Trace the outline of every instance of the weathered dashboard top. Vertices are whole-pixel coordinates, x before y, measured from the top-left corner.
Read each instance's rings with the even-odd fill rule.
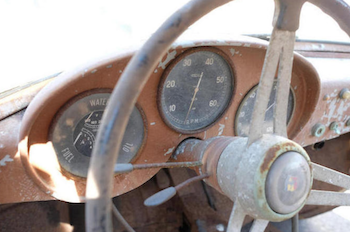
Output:
[[[254,98],[254,87],[258,84],[266,50],[266,43],[260,40],[240,39],[235,41],[216,41],[212,40],[179,42],[172,47],[158,65],[140,96],[137,103],[137,108],[141,116],[136,132],[143,128],[141,141],[125,142],[124,152],[129,153],[134,148],[134,155],[127,161],[138,164],[145,163],[166,162],[180,142],[188,138],[206,139],[217,136],[237,136],[239,116],[244,117],[251,103],[245,99]],[[14,187],[0,193],[0,203],[10,202],[42,200],[55,198],[71,202],[84,202],[86,180],[84,176],[68,168],[62,162],[69,164],[81,153],[86,155],[81,157],[87,160],[92,147],[97,126],[108,98],[94,95],[111,92],[134,52],[124,54],[106,58],[60,75],[39,92],[26,111],[22,121],[22,113],[8,117],[0,122],[3,128],[8,124],[21,123],[20,136],[8,137],[6,130],[2,130],[1,140],[7,138],[6,144],[12,144],[6,147],[8,156],[2,157],[0,181]],[[291,86],[292,100],[288,130],[289,137],[303,146],[334,138],[350,131],[349,117],[350,113],[350,102],[342,90],[350,86],[350,81],[345,79],[348,75],[345,70],[349,65],[350,59],[308,58],[295,54]],[[114,176],[114,195],[119,195],[138,187],[152,177],[158,170],[151,169]],[[59,123],[66,123],[71,129],[60,134],[62,140],[69,138],[67,143],[71,143],[71,147],[55,147],[55,127]],[[60,121],[60,117],[73,106],[79,109]],[[86,97],[92,98],[86,100],[86,104],[95,104],[88,109],[82,103]],[[334,72],[330,72],[326,65],[337,66]],[[193,82],[186,81],[183,76],[192,76]],[[202,119],[203,125],[195,126]],[[273,109],[273,99],[269,106]],[[184,109],[175,114],[180,107]],[[214,68],[217,61],[219,65]]]

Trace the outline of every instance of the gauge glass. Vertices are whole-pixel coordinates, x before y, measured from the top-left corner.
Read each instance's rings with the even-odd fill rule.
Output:
[[[161,113],[166,123],[174,129],[183,133],[192,133],[207,127],[217,120],[224,112],[231,100],[233,88],[233,76],[231,67],[225,59],[217,53],[212,51],[202,50],[196,52],[186,53],[178,59],[174,61],[174,65],[170,66],[170,71],[167,71],[160,89],[160,107]]]
[[[250,90],[241,103],[238,110],[236,114],[236,118],[235,127],[236,135],[244,137],[248,136],[254,108],[255,101],[256,101],[258,86],[256,86]],[[272,134],[274,130],[273,121],[273,117],[275,106],[275,100],[277,89],[277,84],[275,80],[272,90],[268,104],[268,106],[265,112],[265,120],[263,126],[263,133]],[[294,109],[295,102],[294,98],[294,94],[291,88],[288,99],[287,120],[287,124],[288,124],[292,116]]]
[[[69,105],[68,107],[64,107],[58,115],[58,118],[53,126],[51,138],[58,160],[62,168],[71,173],[77,176],[86,177],[91,155],[97,134],[102,118],[106,106],[110,95],[109,93],[97,93],[82,98]],[[128,163],[136,156],[143,142],[144,136],[144,127],[143,118],[138,108],[136,106],[132,113],[123,138],[121,150],[119,151],[118,163]]]

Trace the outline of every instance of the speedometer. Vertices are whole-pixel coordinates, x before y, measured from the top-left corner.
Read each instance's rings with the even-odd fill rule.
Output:
[[[233,74],[231,67],[221,51],[214,49],[196,49],[189,52],[185,53],[175,60],[165,73],[159,92],[159,107],[164,120],[169,126],[178,131],[184,133],[191,133],[196,132],[213,124],[224,112],[231,100],[233,88]]]
[[[244,137],[248,136],[250,128],[250,124],[252,119],[252,115],[257,95],[258,86],[255,86],[250,90],[241,103],[238,110],[236,114],[236,118],[235,127],[236,135]],[[274,82],[273,88],[270,97],[267,108],[265,112],[265,120],[262,126],[263,130],[263,133],[270,134],[274,132],[273,123],[273,116],[275,105],[275,100],[277,88],[276,82]],[[287,119],[287,125],[290,120],[292,116],[294,109],[295,102],[294,98],[294,94],[291,88],[290,91],[288,100]]]

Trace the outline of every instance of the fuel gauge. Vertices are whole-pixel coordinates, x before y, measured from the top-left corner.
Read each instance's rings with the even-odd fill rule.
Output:
[[[59,162],[62,168],[71,173],[77,176],[86,177],[91,155],[97,134],[102,118],[106,106],[111,93],[96,93],[88,95],[85,94],[74,99],[60,110],[51,129],[51,139]],[[118,163],[127,163],[133,160],[139,151],[143,143],[145,131],[144,126],[144,119],[139,108],[135,107],[129,120],[122,143],[122,147],[119,153]]]

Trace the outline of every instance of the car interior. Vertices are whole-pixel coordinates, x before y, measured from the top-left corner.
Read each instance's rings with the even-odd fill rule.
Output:
[[[287,231],[278,227],[277,222],[290,221],[290,231],[298,232],[300,221],[330,211],[339,206],[350,206],[350,195],[346,190],[350,189],[350,42],[338,42],[302,40],[296,36],[302,7],[307,2],[312,4],[334,19],[342,30],[350,37],[350,8],[345,0],[276,0],[271,35],[235,35],[191,34],[180,36],[195,22],[216,8],[225,6],[231,0],[192,0],[176,11],[141,45],[103,56],[81,65],[0,93],[0,231],[87,231],[92,232],[115,231],[179,231],[183,232],[238,231]]]

